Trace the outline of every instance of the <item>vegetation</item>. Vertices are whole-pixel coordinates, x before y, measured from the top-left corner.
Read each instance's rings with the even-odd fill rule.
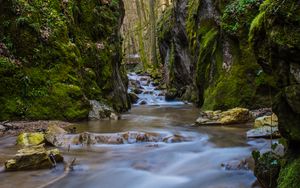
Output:
[[[118,35],[119,21],[122,17],[122,6],[118,0],[114,0],[106,6],[99,1],[91,1],[87,3],[80,1],[70,1],[66,2],[56,1],[38,1],[13,0],[1,3],[0,34],[1,50],[6,51],[1,56],[1,80],[7,80],[0,84],[6,89],[1,91],[1,100],[0,120],[13,119],[67,119],[72,120],[86,118],[90,107],[87,99],[108,100],[108,102],[119,100],[118,97],[109,98],[114,86],[110,81],[113,77],[113,69],[117,69],[121,60],[121,41]],[[116,108],[120,110],[129,107],[120,103]]]

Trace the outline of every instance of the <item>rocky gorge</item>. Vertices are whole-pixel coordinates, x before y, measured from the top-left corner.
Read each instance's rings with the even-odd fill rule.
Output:
[[[300,0],[175,0],[164,9],[157,22],[157,48],[159,64],[144,68],[139,63],[131,65],[130,71],[125,69],[124,51],[123,40],[120,32],[126,8],[122,0],[92,0],[88,1],[62,0],[10,0],[0,2],[0,163],[4,165],[0,170],[3,187],[19,184],[24,179],[23,187],[96,187],[100,184],[104,187],[200,187],[227,187],[299,188],[300,156],[298,146],[300,139],[300,55]]]

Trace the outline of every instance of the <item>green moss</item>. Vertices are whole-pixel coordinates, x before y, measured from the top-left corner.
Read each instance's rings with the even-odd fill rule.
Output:
[[[45,142],[44,135],[45,134],[41,133],[35,132],[37,133],[21,133],[17,138],[17,145],[26,146],[34,145],[38,145],[44,142]]]
[[[222,16],[222,29],[229,33],[229,34],[237,36],[243,35],[249,28],[252,19],[254,18],[258,11],[258,8],[261,2],[260,0],[234,0],[226,6]]]
[[[292,161],[284,167],[282,169],[280,172],[280,173],[278,181],[278,187],[281,188],[296,188],[300,187],[300,170],[299,172],[300,166],[300,158],[299,158]]]
[[[66,2],[55,0],[34,0],[30,1],[24,0],[3,1],[0,8],[0,43],[5,45],[10,53],[5,56],[0,56],[0,64],[1,80],[0,85],[4,90],[0,90],[0,120],[11,119],[67,119],[71,120],[86,118],[90,107],[86,99],[100,99],[107,98],[109,103],[115,99],[110,95],[114,89],[112,82],[114,69],[118,70],[118,64],[121,60],[115,57],[121,57],[121,42],[119,34],[119,21],[123,14],[120,0],[114,0],[108,5],[102,5],[100,1],[92,0],[87,2],[70,0]],[[121,104],[120,108],[129,108]]]
[[[265,12],[262,12],[258,14],[253,20],[250,27],[249,34],[249,41],[252,41],[255,35],[259,31],[262,29],[264,21]]]

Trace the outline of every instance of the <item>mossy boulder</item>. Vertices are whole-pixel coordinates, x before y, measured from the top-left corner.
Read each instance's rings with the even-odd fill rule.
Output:
[[[55,167],[56,163],[63,162],[63,158],[58,149],[51,149],[49,150],[45,149],[43,145],[37,145],[39,146],[34,146],[26,148],[19,150],[15,157],[5,162],[5,170],[9,171],[26,170],[34,170],[50,168]]]
[[[196,120],[196,124],[199,125],[222,125],[239,124],[246,123],[253,120],[253,119],[252,115],[248,109],[242,108],[233,108],[222,112],[221,110],[215,111],[207,111],[201,112],[201,113],[200,117]]]
[[[45,140],[44,133],[36,132],[34,133],[21,133],[17,138],[17,145],[25,146],[38,145],[39,145],[45,142]]]
[[[251,115],[249,110],[244,108],[234,108],[227,111],[222,112],[221,115],[220,120],[221,124],[232,124],[241,123],[245,123],[253,119]]]

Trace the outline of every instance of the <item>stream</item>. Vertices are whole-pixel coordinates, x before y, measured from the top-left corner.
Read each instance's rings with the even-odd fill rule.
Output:
[[[252,171],[253,163],[251,159],[251,151],[255,149],[263,150],[269,147],[269,142],[263,139],[247,140],[245,132],[250,129],[250,125],[244,125],[213,127],[196,127],[192,126],[199,114],[199,110],[192,105],[177,101],[167,102],[159,95],[160,91],[150,87],[143,87],[144,93],[139,94],[139,102],[127,113],[122,115],[122,119],[118,121],[90,121],[77,123],[77,132],[110,133],[116,133],[130,131],[151,132],[189,137],[190,141],[176,142],[138,142],[115,145],[111,144],[99,144],[88,146],[71,146],[70,150],[61,148],[65,161],[69,162],[76,158],[76,165],[69,175],[47,187],[64,187],[68,188],[81,187],[92,188],[96,187],[107,188],[174,188],[178,187],[185,188],[243,188],[260,187],[255,185],[256,179]],[[24,188],[33,187],[37,188],[63,174],[64,170],[63,163],[50,170],[11,172],[0,172],[1,188]],[[2,165],[6,159],[11,158],[16,152],[15,137],[0,138],[0,160]],[[140,100],[148,100],[148,105],[139,105]],[[156,91],[150,94],[145,94],[145,90]]]

